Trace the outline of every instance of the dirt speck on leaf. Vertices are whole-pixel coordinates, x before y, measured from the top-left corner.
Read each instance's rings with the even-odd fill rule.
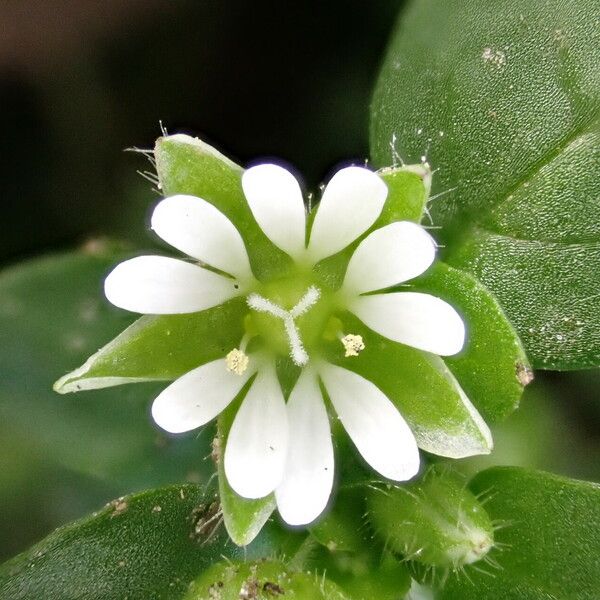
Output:
[[[526,386],[533,381],[534,377],[533,370],[529,366],[522,363],[518,362],[515,367],[516,376],[518,380],[522,386]]]

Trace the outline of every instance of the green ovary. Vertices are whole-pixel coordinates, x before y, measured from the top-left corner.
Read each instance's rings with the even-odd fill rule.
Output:
[[[302,299],[311,288],[318,290],[319,296],[302,314],[294,318],[293,322],[304,350],[311,358],[320,353],[319,349],[324,338],[331,339],[332,323],[340,323],[333,315],[337,308],[334,292],[310,274],[298,274],[261,284],[256,287],[253,293],[268,301],[277,307],[287,312],[291,311]],[[292,353],[292,342],[284,318],[249,306],[249,313],[246,318],[245,324],[248,335],[253,338],[252,344],[264,347],[278,355],[287,356]]]

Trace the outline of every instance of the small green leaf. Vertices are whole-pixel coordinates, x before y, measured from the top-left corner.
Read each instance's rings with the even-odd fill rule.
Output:
[[[357,373],[375,384],[396,406],[411,428],[421,449],[441,456],[460,458],[477,454],[486,454],[491,451],[492,441],[489,429],[441,358],[389,340],[369,330],[355,317],[349,313],[343,316],[344,329],[362,335],[366,347],[358,357],[342,358],[338,347],[339,341],[333,342],[328,349],[328,360]]]
[[[145,492],[116,500],[94,515],[57,530],[44,540],[0,567],[0,600],[14,600],[40,598],[124,598],[144,600],[182,598],[189,582],[224,554],[230,556],[234,547],[225,545],[225,539],[218,526],[218,505],[213,496],[204,491],[204,486],[183,485]]]
[[[500,421],[517,408],[525,385],[531,381],[532,375],[527,358],[516,333],[495,298],[471,275],[439,262],[433,265],[423,276],[410,282],[410,287],[444,299],[457,309],[465,321],[467,332],[465,348],[456,356],[443,359],[458,380],[462,388],[487,421]]]
[[[260,559],[277,554],[281,556],[298,547],[295,537],[293,548],[288,543],[290,537],[276,528],[265,532],[255,544],[242,550],[229,543],[221,525],[218,498],[203,485],[177,485],[119,498],[91,516],[59,529],[24,553],[0,566],[0,600],[23,600],[53,598],[154,600],[177,600],[183,598],[191,581],[198,577],[212,564],[223,559]]]
[[[337,583],[354,600],[398,600],[403,599],[410,586],[411,579],[406,564],[398,560],[388,552],[377,546],[374,552],[371,541],[358,553],[344,551],[330,552],[324,548],[315,550],[311,563],[317,569],[322,570],[326,573],[328,578]]]
[[[253,271],[258,278],[276,276],[290,266],[291,258],[274,245],[266,236],[255,220],[243,193],[241,184],[242,168],[231,161],[212,147],[198,139],[183,135],[174,135],[157,139],[154,153],[161,190],[166,197],[177,194],[187,194],[199,197],[213,204],[235,224],[245,242],[250,258]]]
[[[205,437],[191,436],[175,441],[154,426],[148,414],[148,404],[159,392],[157,384],[147,384],[104,391],[93,391],[83,397],[59,396],[52,391],[52,382],[72,365],[82,361],[105,341],[115,335],[131,322],[131,315],[111,307],[102,297],[102,281],[106,273],[121,255],[106,247],[102,247],[93,252],[64,253],[23,263],[0,273],[0,362],[3,368],[0,383],[0,418],[14,430],[33,442],[48,459],[80,472],[109,481],[115,490],[129,491],[145,487],[184,480],[189,476],[199,477],[206,471],[201,458],[207,454]]]
[[[488,499],[484,506],[498,527],[495,535],[497,547],[489,553],[494,564],[483,565],[485,572],[467,569],[468,577],[449,578],[447,586],[441,594],[442,600],[479,600],[483,598],[503,600],[596,600],[600,595],[600,554],[600,485],[573,480],[545,473],[510,467],[499,467],[478,474],[470,484],[471,491]]]
[[[242,391],[239,398],[235,401],[224,411],[220,415],[218,419],[218,432],[214,449],[216,457],[218,469],[219,489],[225,526],[233,542],[239,546],[245,546],[251,543],[260,532],[274,510],[276,505],[273,494],[261,499],[248,499],[240,497],[231,487],[227,480],[224,469],[224,462],[222,454],[226,446],[227,437],[240,404],[240,400],[246,393]]]
[[[275,560],[253,562],[233,562],[229,561],[216,564],[192,584],[184,600],[270,600],[278,597],[302,600],[350,600],[340,589],[323,574],[317,578],[314,574],[293,570],[283,563]]]
[[[446,249],[445,261],[474,273],[495,296],[517,330],[533,365],[538,368],[575,369],[600,365],[600,226],[598,165],[600,157],[600,36],[598,3],[594,0],[532,2],[528,0],[499,0],[495,2],[422,0],[411,3],[398,23],[377,86],[372,107],[371,149],[374,163],[383,167],[393,161],[390,143],[405,161],[417,160],[423,155],[436,170],[431,215]]]

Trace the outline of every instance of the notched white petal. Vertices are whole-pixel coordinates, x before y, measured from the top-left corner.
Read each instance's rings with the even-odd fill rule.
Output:
[[[262,365],[256,379],[253,383],[236,416],[227,439],[224,458],[225,473],[230,486],[241,496],[247,498],[260,498],[268,495],[280,484],[283,478],[288,445],[288,422],[285,402],[273,365]]]
[[[465,336],[465,326],[463,320],[454,308],[446,302],[432,295],[415,292],[396,292],[398,293],[378,294],[353,298],[349,303],[348,309],[358,316],[368,327],[387,338],[425,351],[444,356],[457,354],[463,348]]]
[[[308,250],[308,256],[313,263],[341,251],[373,225],[381,213],[388,193],[387,186],[379,176],[368,169],[360,167],[347,167],[337,172],[325,188],[312,226]]]
[[[152,415],[156,423],[162,428],[171,433],[179,433],[192,430],[205,424],[214,418],[224,410],[240,391],[253,373],[249,368],[239,375],[230,372],[226,367],[225,359],[219,359],[196,368],[180,377],[167,387],[155,400],[152,406]]]
[[[200,198],[187,195],[176,195],[162,200],[156,207],[153,213],[151,223],[152,229],[165,241],[182,252],[224,272],[228,273],[241,280],[253,279],[244,243],[238,231],[231,221],[213,205]]]
[[[157,256],[141,256],[120,263],[106,278],[104,286],[106,298],[113,304],[124,309],[144,314],[177,314],[197,312],[220,304],[240,294],[240,285],[237,281],[210,271],[196,265],[172,258]]]
[[[334,454],[328,417],[315,374],[311,369],[304,369],[290,396],[287,406],[288,418],[291,428],[284,480],[276,491],[277,506],[282,517],[289,525],[305,525],[315,520],[325,509],[332,490],[334,469]]]
[[[247,201],[256,220],[263,231],[272,242],[291,256],[296,258],[302,256],[305,251],[306,221],[306,213],[301,189],[294,175],[282,167],[274,164],[261,164],[246,170],[242,178],[242,185]]]
[[[328,363],[320,364],[319,371],[328,394],[341,422],[364,459],[383,476],[393,480],[402,481],[409,479],[417,473],[419,468],[419,453],[415,439],[408,425],[391,401],[372,383],[356,373]]]
[[[420,225],[407,221],[390,224],[374,231],[359,244],[349,262],[343,286],[348,293],[360,294],[384,289],[411,279],[425,272],[434,261],[436,248],[434,240]]]

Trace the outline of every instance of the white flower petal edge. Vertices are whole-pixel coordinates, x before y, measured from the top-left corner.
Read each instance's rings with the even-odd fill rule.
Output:
[[[312,226],[308,248],[308,256],[313,263],[336,253],[346,247],[374,224],[381,213],[388,193],[387,186],[377,174],[365,168],[359,167],[348,167],[336,172],[325,189]]]
[[[205,424],[217,416],[237,395],[251,376],[255,371],[248,369],[241,375],[231,373],[226,367],[225,359],[219,359],[203,365],[181,376],[166,388],[155,400],[152,406],[152,415],[156,423],[162,428],[171,433],[179,433],[192,430]]]
[[[182,252],[211,266],[245,281],[253,279],[248,256],[244,243],[238,231],[231,221],[213,205],[201,198],[185,195],[176,195],[162,200],[156,207],[151,218],[151,227],[162,239]]]
[[[383,289],[404,282],[425,272],[434,261],[436,248],[433,238],[420,226],[412,222],[404,221],[390,224],[374,231],[359,244],[351,258],[347,268],[343,288],[347,293],[360,294]]]
[[[283,519],[290,525],[305,525],[315,520],[325,509],[332,490],[334,470],[334,457],[329,420],[315,373],[307,367],[302,373],[291,394],[287,404],[288,417],[291,427],[284,480],[275,493],[279,511]]]
[[[456,354],[464,347],[465,329],[463,320],[453,307],[446,302],[432,295],[415,292],[399,292],[356,297],[350,300],[348,309],[358,316],[368,327],[387,338],[437,355],[448,356]]]
[[[302,256],[305,251],[306,223],[306,213],[301,189],[295,177],[284,168],[274,164],[261,164],[245,171],[242,178],[242,187],[251,210],[256,220],[263,231],[272,242],[291,256],[296,258]]]
[[[144,314],[176,314],[196,312],[221,304],[241,293],[240,285],[236,281],[205,269],[199,266],[176,259],[159,256],[141,256],[120,263],[106,278],[104,286],[107,299],[113,304],[124,309]]]
[[[333,405],[343,425],[362,456],[371,466],[383,476],[396,481],[408,480],[418,472],[420,459],[416,441],[409,427],[391,401],[371,382],[353,372],[328,363],[322,363],[319,367],[319,373]]]
[[[275,490],[283,480],[288,444],[288,421],[285,402],[273,365],[262,364],[256,379],[252,384],[248,393],[236,415],[227,440],[224,458],[224,466],[227,479],[232,488],[242,497],[253,499],[264,497]]]

